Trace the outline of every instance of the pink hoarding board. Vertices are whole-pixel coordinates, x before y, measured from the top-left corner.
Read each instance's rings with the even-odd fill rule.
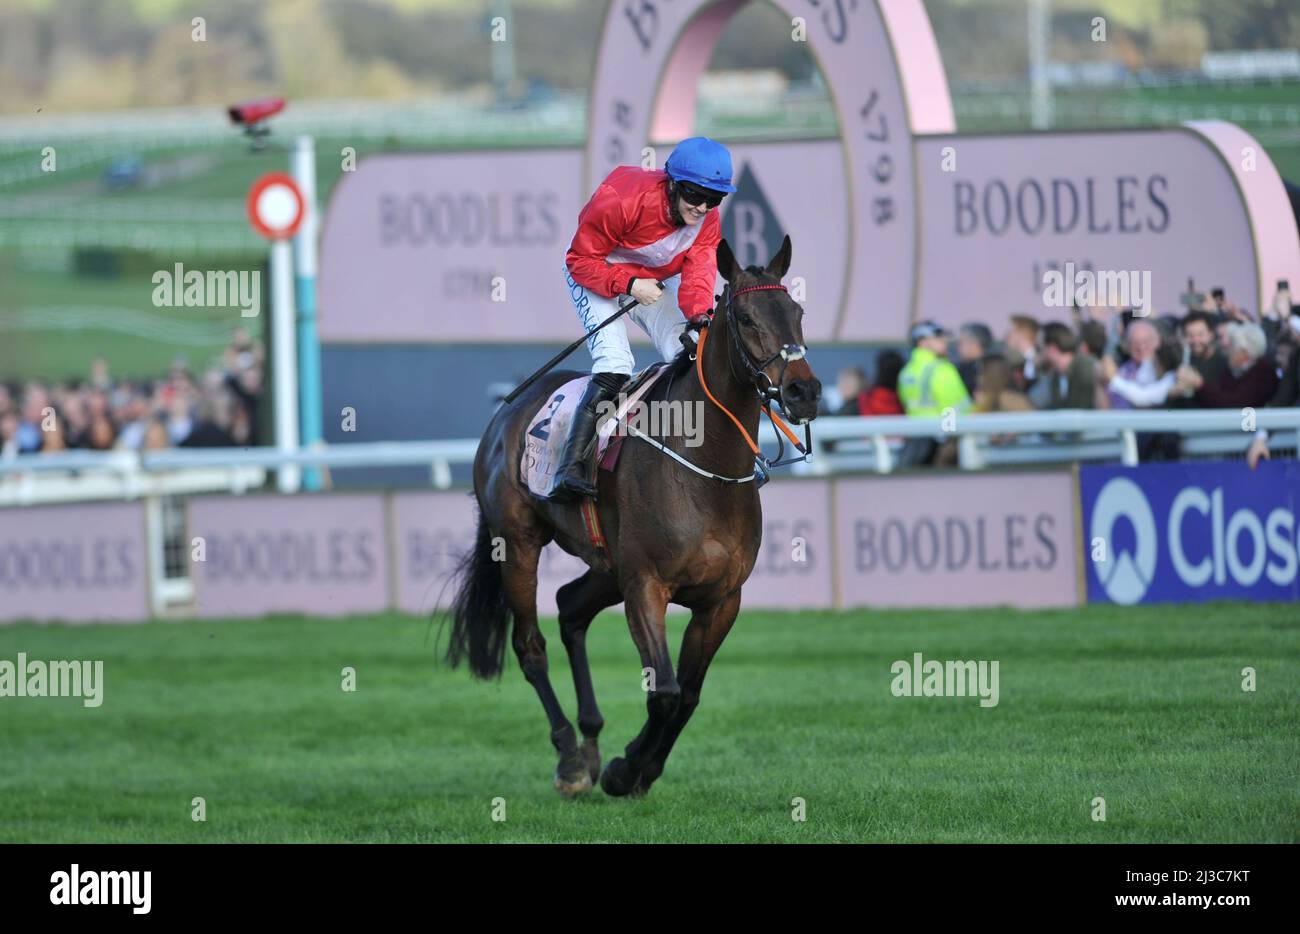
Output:
[[[1149,274],[1153,313],[1176,311],[1190,275],[1202,290],[1221,285],[1237,303],[1253,311],[1270,300],[1277,279],[1300,281],[1300,242],[1282,184],[1266,154],[1249,136],[1229,124],[1203,123],[1159,130],[914,137],[918,181],[887,196],[888,216],[878,226],[899,228],[884,244],[861,233],[840,140],[733,144],[735,192],[722,206],[723,232],[743,265],[764,264],[787,232],[793,240],[793,262],[785,280],[805,308],[807,341],[900,340],[914,318],[929,317],[954,326],[969,320],[985,321],[1000,334],[1012,312],[1065,321],[1071,307],[1044,304],[1044,274],[1072,262],[1080,271]],[[564,258],[588,193],[576,184],[583,154],[576,149],[483,153],[401,154],[368,158],[337,187],[324,227],[320,284],[322,337],[328,342],[566,342],[579,333],[563,276]],[[654,164],[662,164],[672,146],[648,147]],[[919,225],[920,260],[913,260],[911,229]],[[632,327],[631,338],[645,346],[640,329]]]
[[[847,238],[815,235],[802,249],[845,253],[846,273],[835,333],[843,340],[893,340],[906,331],[908,310],[912,306],[916,242],[916,172],[912,156],[913,132],[952,132],[955,128],[947,85],[934,36],[921,0],[811,4],[797,0],[772,0],[795,27],[791,38],[806,44],[829,90],[842,137],[836,141],[842,169],[823,178],[812,205],[847,211]],[[585,166],[586,187],[591,188],[616,165],[637,161],[645,141],[670,142],[693,134],[699,80],[729,19],[748,5],[744,0],[642,0],[607,6],[592,87]],[[801,251],[799,236],[793,234],[796,260]]]
[[[1071,261],[1078,270],[1150,272],[1152,313],[1185,312],[1178,300],[1192,275],[1201,291],[1221,285],[1238,304],[1255,311],[1273,295],[1261,295],[1259,254],[1247,205],[1224,155],[1199,132],[1183,127],[1145,131],[1057,133],[927,137],[916,141],[922,179],[920,292],[915,315],[955,326],[970,320],[987,322],[1001,336],[1010,314],[1021,312],[1046,320],[1069,320],[1070,306],[1047,306],[1044,301],[1044,274]],[[1290,256],[1290,268],[1300,263],[1293,217],[1288,224],[1267,227],[1277,242],[1268,247],[1269,255]],[[1257,206],[1258,224],[1270,213],[1291,214],[1279,181],[1279,197],[1269,209]],[[1277,177],[1264,156],[1258,172]]]
[[[792,18],[792,39],[805,43],[827,88],[839,131],[833,140],[731,144],[737,190],[722,206],[725,235],[743,264],[764,263],[784,232],[794,241],[794,261],[786,281],[806,307],[808,342],[898,342],[920,317],[951,324],[983,320],[1000,334],[1018,311],[1046,320],[1067,318],[1072,302],[1044,302],[1044,275],[1071,264],[1084,274],[1149,276],[1150,292],[1125,303],[1175,313],[1190,275],[1202,291],[1220,285],[1237,304],[1256,312],[1271,299],[1278,279],[1300,280],[1300,240],[1282,182],[1263,147],[1234,125],[1208,120],[1163,129],[959,135],[933,29],[921,0],[771,0]],[[345,175],[332,196],[321,239],[320,334],[326,342],[562,342],[579,333],[563,279],[563,262],[581,208],[607,173],[619,165],[661,166],[676,142],[694,133],[700,80],[727,24],[749,0],[631,0],[607,5],[596,56],[585,148],[374,155]]]
[[[829,519],[829,485],[823,481],[775,482],[762,490],[764,540],[752,574],[744,589],[745,608],[826,608],[830,606],[833,556]],[[473,543],[477,510],[471,495],[449,492],[393,493],[392,504],[396,607],[419,616],[446,609],[452,597],[452,586],[445,586],[459,559]],[[538,568],[538,612],[544,616],[557,613],[555,594],[560,587],[586,572],[587,566],[552,543],[544,549]],[[610,609],[621,613],[621,605]]]
[[[328,342],[431,341],[537,341],[575,333],[576,323],[563,290],[563,262],[582,202],[578,189],[582,153],[573,149],[382,155],[361,160],[355,173],[346,173],[332,195],[322,234],[319,287],[321,339]]]
[[[1300,237],[1294,212],[1287,209],[1289,201],[1285,185],[1265,149],[1255,140],[1237,126],[1221,121],[1193,121],[1187,125],[1218,150],[1239,189],[1252,225],[1253,240],[1257,253],[1257,270],[1259,297],[1255,310],[1273,298],[1277,280],[1285,279],[1292,283],[1300,280]]]
[[[822,480],[790,480],[770,483],[761,490],[763,530],[762,544],[753,570],[743,589],[742,608],[789,609],[827,609],[832,606],[834,553],[830,523],[830,483]]]
[[[395,589],[394,604],[398,610],[426,617],[437,609],[446,609],[451,599],[452,589],[448,582],[462,556],[474,545],[476,510],[472,495],[466,492],[402,492],[392,494],[389,506]]]
[[[140,502],[61,505],[0,509],[0,623],[21,620],[87,622],[97,621],[138,622],[149,617],[147,556],[144,506]]]
[[[391,506],[396,594],[395,605],[400,610],[423,616],[447,610],[454,594],[454,586],[448,583],[461,557],[474,543],[478,511],[473,496],[463,492],[405,492],[393,494]],[[538,613],[553,616],[557,611],[554,594],[562,585],[586,572],[586,564],[551,543],[543,550],[538,569]]]
[[[1050,473],[842,479],[836,482],[832,509],[836,517],[839,579],[839,607],[969,607],[1007,605],[1025,608],[1077,606],[1079,602],[1073,478],[1069,472]]]
[[[309,496],[200,496],[188,500],[187,556],[194,558],[194,537],[202,538],[203,560],[190,560],[195,597],[194,615],[205,618],[252,617],[279,612],[327,616],[383,612],[388,606],[388,560],[383,496],[379,494],[329,494]]]
[[[564,260],[586,197],[575,185],[582,158],[578,149],[465,155],[452,153],[370,157],[360,162],[357,172],[344,178],[332,199],[323,237],[320,286],[322,339],[332,342],[571,341],[581,333],[563,275]],[[787,232],[794,242],[793,261],[785,281],[798,289],[806,310],[805,337],[812,342],[832,339],[846,281],[849,213],[844,200],[823,197],[828,180],[843,187],[843,152],[837,140],[733,145],[734,174],[739,190],[723,204],[723,231],[742,265],[766,265]],[[654,162],[661,165],[672,147],[657,147]],[[649,344],[639,328],[628,329],[634,341]],[[499,277],[500,290],[493,300],[493,279]]]
[[[722,231],[741,266],[764,266],[780,247],[783,234],[792,239],[792,262],[784,280],[806,312],[803,323],[805,341],[813,344],[833,340],[848,274],[849,212],[846,200],[826,196],[826,190],[839,191],[844,185],[843,151],[837,140],[737,145],[731,146],[737,192],[726,199],[722,207]],[[658,153],[666,159],[671,147],[658,147]],[[719,276],[718,291],[724,282]]]

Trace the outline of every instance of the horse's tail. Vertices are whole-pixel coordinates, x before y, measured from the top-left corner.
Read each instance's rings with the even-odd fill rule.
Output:
[[[504,665],[504,657],[511,616],[503,585],[501,563],[492,559],[492,536],[485,519],[480,513],[474,547],[462,558],[456,573],[458,585],[451,609],[453,627],[445,658],[454,669],[467,657],[472,676],[485,679],[501,675]]]

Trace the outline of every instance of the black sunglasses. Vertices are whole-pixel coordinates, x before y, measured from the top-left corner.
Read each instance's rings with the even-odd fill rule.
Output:
[[[677,186],[678,193],[689,206],[698,206],[703,203],[709,208],[716,208],[723,200],[725,193],[715,191],[703,188],[687,182],[679,182]]]

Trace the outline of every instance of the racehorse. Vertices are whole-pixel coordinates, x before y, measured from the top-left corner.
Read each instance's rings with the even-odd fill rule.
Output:
[[[691,448],[679,436],[643,441],[625,436],[615,472],[597,471],[597,515],[604,532],[604,548],[592,539],[577,504],[535,498],[521,479],[521,449],[529,421],[557,388],[582,373],[553,372],[497,411],[484,432],[474,463],[474,490],[480,512],[475,544],[464,557],[451,613],[453,625],[446,656],[452,667],[466,659],[474,676],[497,677],[503,669],[507,630],[522,672],[542,701],[559,758],[554,787],[567,798],[589,791],[596,779],[608,795],[643,795],[662,772],[669,753],[698,704],[706,671],[737,617],[743,586],[753,569],[761,540],[761,509],[755,467],[760,412],[776,400],[790,419],[806,424],[816,417],[821,386],[803,355],[802,309],[779,282],[789,268],[792,248],[788,235],[768,266],[740,268],[725,240],[717,248],[718,269],[727,283],[710,322],[647,393],[647,399],[703,405],[703,441]],[[603,725],[592,683],[584,642],[594,616],[621,601],[644,669],[649,669],[646,722],[637,737],[602,772],[597,739]],[[538,625],[536,598],[539,553],[552,540],[587,563],[588,571],[558,589],[559,626],[575,684],[581,745],[550,684],[544,639]],[[692,611],[674,671],[665,632],[665,611],[670,601]]]

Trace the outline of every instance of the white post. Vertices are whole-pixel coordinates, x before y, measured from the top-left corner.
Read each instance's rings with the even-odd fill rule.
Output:
[[[295,312],[292,247],[290,241],[281,239],[272,243],[270,260],[274,354],[274,375],[276,444],[281,453],[294,454],[299,447],[298,419],[298,385],[295,346]],[[280,493],[298,492],[300,480],[300,467],[295,464],[285,464],[277,472]]]
[[[492,0],[491,11],[493,19],[500,17],[505,21],[506,33],[505,37],[506,41],[490,43],[490,66],[493,82],[496,88],[499,102],[508,98],[515,75],[514,47],[516,39],[513,33],[515,26],[513,19],[511,0]]]
[[[166,601],[163,595],[165,576],[165,529],[163,521],[161,495],[149,495],[145,499],[146,539],[147,559],[149,570],[149,585],[150,607],[153,618],[162,618],[166,610]],[[181,544],[188,560],[189,545],[187,541]]]
[[[302,192],[305,214],[294,242],[297,308],[298,392],[300,441],[306,449],[319,448],[323,443],[321,392],[320,353],[317,329],[316,279],[317,275],[317,244],[316,171],[314,141],[310,135],[298,137],[292,160],[293,176]],[[309,491],[321,489],[321,469],[309,466],[303,473],[303,487]]]
[[[881,474],[887,474],[892,472],[893,463],[892,456],[886,437],[881,435],[873,435],[872,439],[876,471]]]
[[[1131,429],[1120,430],[1121,456],[1121,463],[1125,466],[1133,467],[1139,465],[1139,458],[1135,432]]]
[[[1028,39],[1030,66],[1031,92],[1031,122],[1034,129],[1048,129],[1052,124],[1052,103],[1048,72],[1048,61],[1050,18],[1047,0],[1030,0],[1029,7]]]

